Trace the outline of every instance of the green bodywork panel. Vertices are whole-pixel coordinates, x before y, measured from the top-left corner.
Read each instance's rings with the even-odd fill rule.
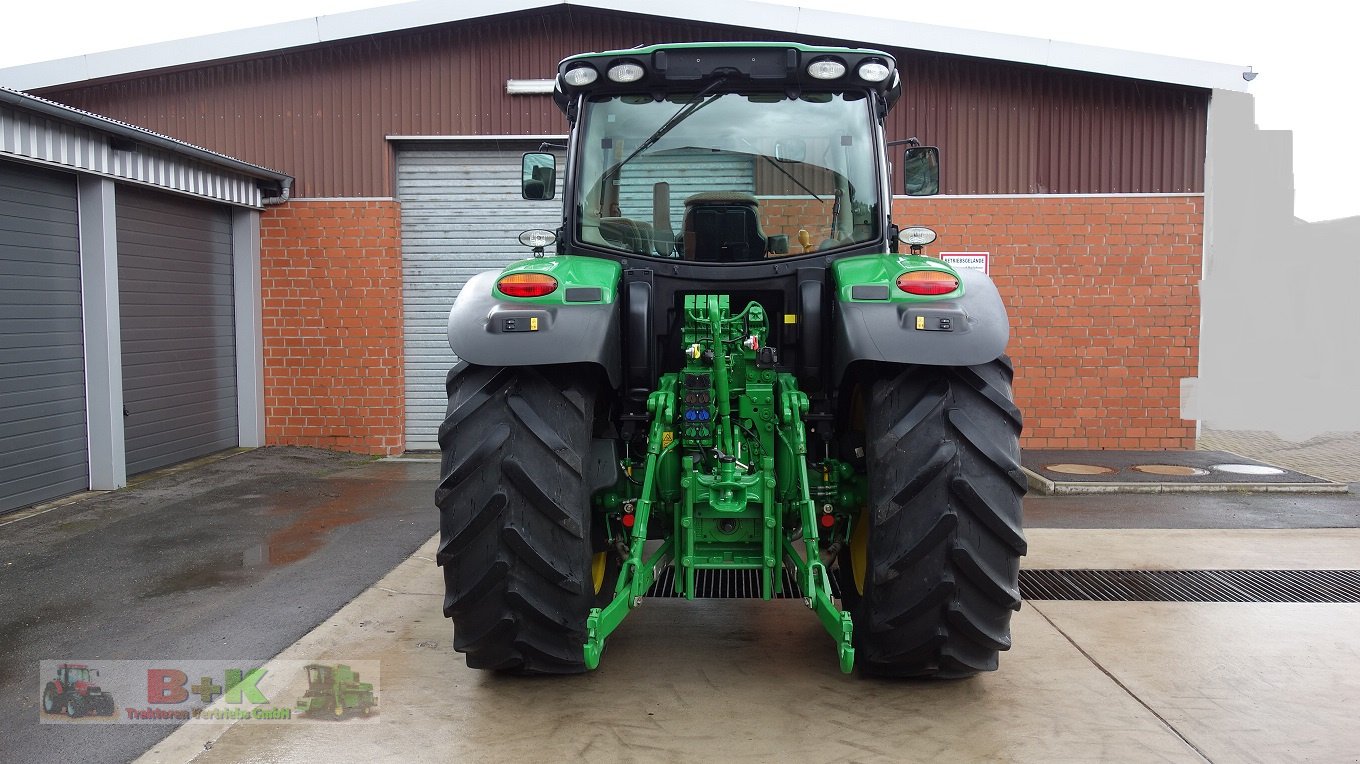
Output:
[[[918,270],[941,270],[958,277],[958,272],[943,260],[917,255],[878,254],[844,258],[835,261],[832,265],[838,300],[849,302],[893,302],[912,303],[929,302],[942,299],[955,299],[965,294],[961,278],[959,288],[947,294],[926,296],[910,294],[896,288],[896,278],[903,273]],[[851,297],[851,288],[858,285],[881,285],[889,287],[887,300],[856,300]]]
[[[622,271],[621,265],[616,261],[597,257],[566,255],[558,255],[526,259],[514,262],[503,269],[502,276],[517,273],[539,273],[553,276],[558,282],[558,287],[551,293],[542,297],[513,297],[496,290],[496,298],[515,303],[546,305],[579,304],[611,304],[617,299],[617,288]],[[567,289],[577,287],[597,287],[601,289],[602,300],[587,302],[566,302]]]
[[[595,496],[594,507],[616,549],[624,550],[614,597],[605,607],[592,610],[587,622],[586,665],[596,668],[606,639],[649,591],[661,566],[672,564],[677,595],[694,598],[697,572],[704,569],[755,570],[765,599],[782,592],[784,569],[794,572],[807,605],[836,641],[840,667],[848,672],[854,664],[851,616],[836,607],[823,554],[831,559],[847,540],[867,494],[864,482],[848,464],[828,459],[810,463],[804,421],[809,402],[792,375],[775,371],[771,356],[762,356],[770,324],[762,305],[752,302],[733,315],[725,295],[686,295],[682,331],[683,370],[663,375],[646,403],[651,417],[645,460],[624,460],[625,480]],[[643,547],[650,538],[663,541],[649,556]]]

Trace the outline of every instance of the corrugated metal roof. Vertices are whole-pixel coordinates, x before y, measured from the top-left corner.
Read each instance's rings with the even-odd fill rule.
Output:
[[[13,107],[16,111],[8,115],[8,128],[3,134],[4,143],[1,152],[102,173],[125,175],[131,179],[150,181],[154,175],[165,171],[164,166],[154,170],[148,167],[149,157],[121,157],[119,153],[79,152],[72,141],[84,140],[83,132],[64,129],[44,132],[61,133],[61,140],[46,136],[42,145],[24,140],[25,135],[34,136],[36,130],[46,128],[38,122],[50,120],[53,124],[81,128],[151,146],[169,153],[253,179],[267,181],[281,192],[292,185],[291,176],[113,118],[0,86],[0,105]],[[205,196],[221,197],[224,179],[208,177],[211,173],[180,170],[179,174],[183,191]],[[20,116],[22,111],[39,117],[38,121]]]
[[[0,88],[0,157],[143,184],[202,198],[258,208],[266,195],[279,198],[291,184],[291,177],[119,121],[26,94]]]
[[[516,12],[570,5],[698,22],[742,26],[792,34],[858,40],[882,46],[903,46],[914,49],[1199,87],[1245,91],[1247,84],[1242,75],[1247,67],[1011,35],[931,25],[744,0],[690,0],[661,7],[650,0],[482,0],[476,3],[421,0],[405,4],[375,8],[0,69],[0,83],[25,90],[211,61]]]

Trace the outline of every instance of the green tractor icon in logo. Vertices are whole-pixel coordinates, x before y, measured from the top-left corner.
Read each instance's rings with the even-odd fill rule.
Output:
[[[338,718],[354,711],[367,717],[376,707],[376,700],[371,683],[361,682],[359,674],[344,663],[333,667],[320,664],[310,664],[305,667],[309,685],[306,694],[297,702],[297,714],[302,715],[319,716],[329,712]]]
[[[113,698],[92,682],[92,677],[97,677],[100,673],[82,664],[65,663],[58,665],[55,678],[47,682],[42,695],[43,711],[50,714],[65,713],[68,717],[76,718],[88,715],[112,716],[116,708]]]

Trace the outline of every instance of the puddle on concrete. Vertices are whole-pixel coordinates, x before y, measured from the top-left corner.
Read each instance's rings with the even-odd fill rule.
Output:
[[[317,502],[299,511],[294,503],[277,503],[270,508],[270,513],[296,515],[290,524],[269,534],[262,549],[252,552],[252,560],[272,566],[288,565],[310,556],[325,544],[327,535],[338,528],[361,522],[381,513],[384,508],[380,498],[391,488],[387,480],[339,480]],[[298,503],[314,500],[299,498]]]

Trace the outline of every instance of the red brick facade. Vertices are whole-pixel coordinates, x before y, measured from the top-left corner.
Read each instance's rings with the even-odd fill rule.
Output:
[[[1195,422],[1180,418],[1180,379],[1197,376],[1204,205],[1202,196],[1162,197],[1082,197],[897,199],[893,219],[901,225],[930,225],[940,236],[927,252],[989,252],[991,274],[1010,310],[1013,337],[1009,351],[1016,365],[1015,395],[1026,421],[1022,446],[1039,449],[1194,449]]]
[[[945,198],[895,201],[895,221],[932,226],[940,235],[928,252],[988,252],[992,275],[1010,309],[1013,336],[1010,351],[1017,367],[1016,399],[1027,417],[1023,445],[1030,448],[1107,449],[1194,448],[1194,422],[1179,418],[1180,380],[1197,375],[1204,206],[1201,196]],[[404,382],[400,210],[397,201],[305,200],[267,209],[262,217],[262,287],[267,443],[322,447],[369,454],[398,454],[404,447]]]
[[[266,441],[269,445],[303,445],[369,454],[389,455],[403,451],[404,403],[402,287],[399,204],[391,200],[336,200],[294,201],[264,210],[261,225],[261,269]]]

